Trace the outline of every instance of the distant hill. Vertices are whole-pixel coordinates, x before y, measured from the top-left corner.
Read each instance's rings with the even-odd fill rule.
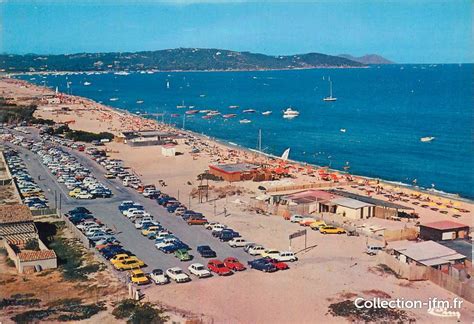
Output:
[[[347,54],[340,54],[339,57],[345,58],[349,60],[355,61],[360,63],[369,65],[370,64],[395,64],[395,63],[379,55],[373,54],[369,54],[359,57],[355,57],[351,55]]]
[[[174,49],[151,51],[146,51],[131,53],[87,53],[56,55],[38,55],[34,54],[20,55],[12,55],[4,54],[0,55],[0,68],[2,72],[30,72],[53,71],[128,71],[149,70],[172,71],[188,71],[195,70],[199,71],[214,70],[222,71],[237,70],[257,70],[290,69],[333,67],[364,67],[363,63],[341,57],[315,53],[286,56],[272,56],[247,52],[241,52],[217,49],[178,48]]]

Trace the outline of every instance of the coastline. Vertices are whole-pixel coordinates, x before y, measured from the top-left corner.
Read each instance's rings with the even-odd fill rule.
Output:
[[[167,128],[178,133],[191,135],[200,139],[213,142],[233,150],[240,150],[250,154],[254,154],[262,158],[269,158],[275,160],[280,159],[277,155],[262,152],[222,139],[214,137],[201,133],[167,124],[151,117],[142,116],[121,108],[102,103],[97,102],[91,98],[74,95],[67,95],[67,97],[72,97],[82,101],[86,101],[96,106],[99,106],[118,113],[135,118],[147,120]],[[313,164],[303,161],[288,159],[288,162],[303,167],[310,166],[316,168],[324,168],[331,172],[336,172],[342,174],[349,174],[356,179],[372,182],[377,182],[383,185],[396,188],[402,188],[411,191],[447,199],[462,201],[469,203],[474,203],[474,198],[462,196],[456,193],[416,186],[397,180],[388,180],[377,177],[349,173],[342,170],[330,168],[330,167]],[[35,84],[24,80],[8,77],[9,79],[25,83],[32,87],[40,89],[44,92],[45,90],[54,93],[53,89]],[[31,73],[14,74],[17,75],[36,75],[42,73],[33,72]],[[223,71],[179,71],[182,72],[225,72]],[[91,72],[72,72],[70,73],[86,74]],[[53,72],[44,72],[43,75],[54,74]],[[170,71],[161,71],[156,73],[172,72]],[[115,73],[111,71],[98,73]],[[238,72],[236,71],[227,71],[230,72]],[[70,72],[62,72],[66,74]],[[251,71],[258,71],[256,70],[248,70]],[[246,72],[242,70],[239,72]]]

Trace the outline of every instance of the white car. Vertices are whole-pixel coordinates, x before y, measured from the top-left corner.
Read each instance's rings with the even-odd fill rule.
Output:
[[[170,282],[169,279],[163,271],[164,270],[158,269],[154,269],[150,274],[150,278],[155,284],[160,285],[166,284]]]
[[[265,251],[265,248],[263,246],[259,245],[256,245],[249,248],[248,253],[251,255],[256,256],[254,255],[259,255]]]
[[[177,241],[177,239],[173,238],[168,238],[170,239],[165,239],[156,243],[155,246],[158,250],[159,249],[166,246],[170,245]]]
[[[291,215],[290,222],[294,223],[298,223],[304,219],[304,217],[300,215],[293,215],[292,217]]]
[[[177,267],[174,267],[167,270],[166,271],[166,275],[172,280],[178,283],[181,283],[191,281],[191,278],[187,274],[183,272],[181,268]]]
[[[92,199],[93,197],[93,195],[89,193],[85,192],[81,192],[74,197],[77,199]]]
[[[145,217],[141,219],[137,221],[136,220],[135,227],[137,229],[141,229],[145,223],[151,223],[155,225],[159,225],[159,222],[158,222],[152,219],[154,218],[149,217]]]
[[[226,226],[221,224],[215,224],[215,225],[211,227],[211,231],[215,232],[219,232],[226,228]]]
[[[217,222],[210,222],[206,224],[205,223],[204,227],[209,230],[211,230],[213,226],[220,224]]]
[[[240,237],[235,237],[237,238],[234,238],[228,242],[229,245],[234,248],[239,247],[243,247],[247,244],[250,243],[244,239]]]
[[[199,263],[192,263],[188,268],[189,272],[199,278],[203,278],[212,276],[211,272],[204,267],[205,266]]]
[[[294,252],[288,251],[283,251],[279,253],[280,254],[273,257],[273,258],[281,262],[293,262],[298,260],[298,258],[295,254]]]

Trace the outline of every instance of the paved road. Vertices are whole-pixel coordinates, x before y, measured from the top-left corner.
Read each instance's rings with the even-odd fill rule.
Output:
[[[134,253],[149,266],[143,270],[149,271],[155,268],[165,269],[175,266],[186,268],[193,262],[199,262],[206,265],[208,261],[200,256],[195,249],[197,245],[208,245],[215,250],[219,259],[223,259],[229,256],[237,257],[244,264],[253,257],[244,252],[242,248],[235,249],[212,237],[211,233],[202,226],[188,226],[181,218],[167,212],[165,208],[161,207],[153,200],[145,198],[134,190],[123,186],[119,180],[110,180],[103,177],[105,169],[83,153],[66,148],[71,154],[77,157],[81,164],[89,168],[98,179],[112,189],[114,196],[108,199],[78,200],[71,198],[67,195],[68,190],[61,184],[60,185],[46,167],[42,165],[39,156],[23,148],[18,148],[33,178],[37,179],[41,175],[41,180],[37,182],[44,191],[50,202],[50,206],[54,208],[55,192],[61,193],[61,210],[64,212],[78,206],[84,206],[91,210],[98,219],[117,232],[116,237],[120,240],[124,247]],[[181,262],[172,255],[166,255],[155,248],[153,240],[149,240],[141,234],[127,218],[121,215],[118,206],[122,200],[131,200],[141,203],[149,213],[165,227],[186,243],[193,249],[189,252],[194,256],[193,261]]]

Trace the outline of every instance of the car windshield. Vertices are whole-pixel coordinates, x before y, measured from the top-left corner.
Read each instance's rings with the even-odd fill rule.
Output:
[[[159,275],[163,274],[163,271],[161,270],[154,270],[153,273],[155,275]]]
[[[176,274],[180,274],[183,272],[180,270],[174,270],[174,273]]]
[[[220,263],[216,264],[216,267],[219,268],[223,268],[226,266],[224,264]]]
[[[195,269],[198,270],[204,270],[204,267],[202,266],[195,266]]]
[[[139,278],[144,277],[146,276],[142,273],[139,273],[134,275],[136,276],[134,277]]]

